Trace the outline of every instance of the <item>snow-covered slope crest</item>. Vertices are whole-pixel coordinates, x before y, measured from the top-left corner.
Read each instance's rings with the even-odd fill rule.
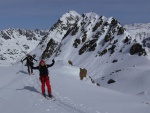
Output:
[[[10,65],[14,63],[19,59],[24,56],[25,56],[26,53],[28,53],[34,49],[42,39],[42,37],[48,34],[48,31],[44,31],[36,29],[37,30],[33,30],[17,29],[8,29],[0,31],[0,64],[1,66],[5,66]]]

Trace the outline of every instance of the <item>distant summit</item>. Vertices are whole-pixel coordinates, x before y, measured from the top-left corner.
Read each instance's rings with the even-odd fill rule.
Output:
[[[28,53],[33,50],[42,39],[42,37],[48,34],[48,31],[44,31],[36,29],[34,30],[17,29],[10,28],[5,30],[0,31],[0,65],[5,66],[5,65],[9,65],[14,63],[22,57],[25,56],[26,53]]]

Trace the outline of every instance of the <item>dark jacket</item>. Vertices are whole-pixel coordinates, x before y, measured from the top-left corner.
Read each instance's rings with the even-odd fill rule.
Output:
[[[33,65],[33,60],[37,61],[37,60],[33,58],[33,57],[29,55],[30,56],[28,56],[21,61],[24,62],[22,61],[27,60],[26,64],[29,65]]]
[[[40,75],[39,73],[40,77],[43,77],[48,75],[49,73],[48,72],[48,68],[53,66],[55,62],[54,60],[52,64],[46,64],[48,65],[34,67],[32,66],[33,69],[38,69],[40,73]]]

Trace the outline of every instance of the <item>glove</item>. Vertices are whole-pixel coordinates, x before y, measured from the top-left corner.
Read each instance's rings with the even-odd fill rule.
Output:
[[[52,62],[54,63],[55,61],[53,58]]]
[[[19,61],[22,63],[23,63],[23,60]]]

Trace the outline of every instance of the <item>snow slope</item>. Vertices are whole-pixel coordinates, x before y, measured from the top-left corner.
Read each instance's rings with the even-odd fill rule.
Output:
[[[79,80],[79,67],[71,66],[64,61],[56,61],[55,65],[49,69],[50,73],[50,77],[53,94],[56,98],[56,101],[47,100],[41,96],[41,92],[40,87],[41,87],[38,76],[38,71],[34,71],[35,75],[29,76],[25,67],[22,67],[22,64],[16,64],[11,67],[0,67],[0,73],[1,71],[0,80],[0,107],[1,113],[148,113],[150,110],[150,96],[141,94],[137,95],[124,94],[91,84],[90,80],[87,78],[86,80],[82,81]]]

